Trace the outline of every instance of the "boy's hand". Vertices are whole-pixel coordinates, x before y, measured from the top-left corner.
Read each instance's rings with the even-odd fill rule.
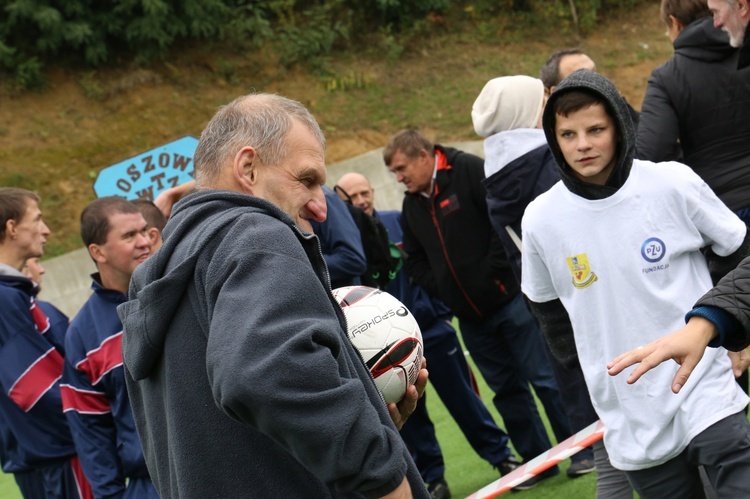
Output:
[[[715,325],[703,317],[693,316],[684,327],[645,346],[640,346],[613,359],[607,366],[609,374],[613,376],[618,374],[626,368],[635,364],[640,363],[627,379],[628,384],[634,383],[645,373],[668,359],[672,359],[680,365],[672,383],[672,392],[678,393],[702,357],[708,344],[717,333]]]

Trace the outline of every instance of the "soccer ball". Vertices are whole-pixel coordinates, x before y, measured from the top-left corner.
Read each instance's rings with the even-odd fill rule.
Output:
[[[388,293],[375,288],[363,286],[350,286],[333,289],[333,295],[343,310],[348,326],[348,335],[352,343],[360,353],[386,403],[399,402],[405,394],[407,388],[416,381],[422,363],[423,347],[421,331],[413,315],[400,301]]]

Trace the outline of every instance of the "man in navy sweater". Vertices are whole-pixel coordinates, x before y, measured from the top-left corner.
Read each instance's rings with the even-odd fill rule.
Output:
[[[116,310],[118,305],[127,301],[127,293],[132,271],[151,254],[152,244],[147,232],[148,224],[135,204],[120,197],[105,197],[92,202],[83,211],[81,217],[81,236],[99,271],[91,276],[93,293],[71,323],[66,340],[66,354],[62,386],[63,408],[68,419],[83,469],[91,484],[96,497],[159,498],[151,483],[136,430],[126,388],[122,363],[122,326]]]

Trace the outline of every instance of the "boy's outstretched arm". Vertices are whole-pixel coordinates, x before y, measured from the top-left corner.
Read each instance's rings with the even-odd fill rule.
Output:
[[[607,364],[609,374],[613,376],[618,374],[626,368],[635,364],[639,364],[627,379],[627,383],[631,384],[636,382],[643,374],[667,360],[671,359],[681,365],[672,381],[672,392],[678,393],[689,377],[695,367],[701,359],[708,344],[717,334],[717,329],[714,323],[700,316],[693,316],[684,327],[647,345],[641,346],[622,354]]]
[[[709,251],[706,255],[713,278],[723,276],[717,285],[706,293],[696,304],[694,309],[687,314],[689,318],[686,326],[656,341],[625,353],[612,360],[607,366],[610,375],[617,375],[624,369],[635,364],[640,363],[628,378],[627,383],[634,383],[645,373],[668,359],[672,359],[680,365],[672,383],[673,392],[678,393],[702,357],[707,346],[715,347],[722,346],[732,351],[742,351],[750,342],[750,258],[744,258],[737,266],[736,262],[747,254],[749,237],[747,234],[738,251],[727,257],[718,257]],[[748,357],[746,353],[732,360],[735,373],[747,367]],[[723,275],[727,270],[731,270],[728,274]],[[736,265],[733,270],[728,268]]]
[[[552,353],[558,362],[567,369],[573,368],[576,364],[578,360],[573,330],[568,313],[559,299],[555,299],[547,302],[534,302],[530,300],[528,302],[532,312],[537,318],[540,324],[540,328],[546,339]]]

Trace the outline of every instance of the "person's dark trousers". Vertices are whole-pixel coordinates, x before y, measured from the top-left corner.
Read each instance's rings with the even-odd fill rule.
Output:
[[[430,382],[443,403],[477,454],[493,465],[506,461],[512,454],[508,447],[509,437],[503,430],[498,427],[489,411],[475,391],[473,377],[454,328],[444,321],[438,320],[423,332],[424,350],[430,374]],[[430,472],[430,468],[439,469],[443,464],[439,446],[434,438],[434,429],[421,400],[417,408],[401,430],[401,435],[415,457],[415,462],[424,480],[428,483],[443,476]]]
[[[86,499],[93,498],[91,487],[83,473],[78,456],[74,456],[70,458],[39,467],[39,472],[43,475],[46,499]]]
[[[572,433],[578,432],[598,420],[598,416],[593,408],[582,371],[578,362],[572,369],[566,369],[554,359],[545,341],[546,352],[556,378]],[[593,463],[594,455],[593,448],[590,446],[583,449],[571,457],[571,462],[578,462],[590,459]]]
[[[44,479],[42,474],[36,470],[30,470],[32,471],[18,472],[13,473],[16,482],[23,498],[28,499],[44,498],[45,494]]]
[[[682,453],[663,464],[648,469],[626,472],[628,479],[642,499],[683,498],[700,498],[705,497],[698,467],[703,466],[709,481],[719,498],[724,499],[737,499],[750,497],[750,425],[743,411],[719,421],[696,436]]]
[[[442,452],[437,439],[434,426],[427,412],[426,403],[427,392],[419,400],[416,408],[403,426],[400,432],[401,436],[408,448],[424,482],[429,484],[444,477],[445,467]]]
[[[544,340],[535,319],[528,308],[520,293],[515,298],[493,314],[480,321],[459,319],[461,333],[472,358],[489,386],[495,393],[493,401],[503,419],[506,429],[516,449],[524,460],[530,460],[550,448],[551,444],[529,387],[530,382],[544,407],[556,437],[561,440],[570,435],[570,428],[555,377],[545,352]]]

